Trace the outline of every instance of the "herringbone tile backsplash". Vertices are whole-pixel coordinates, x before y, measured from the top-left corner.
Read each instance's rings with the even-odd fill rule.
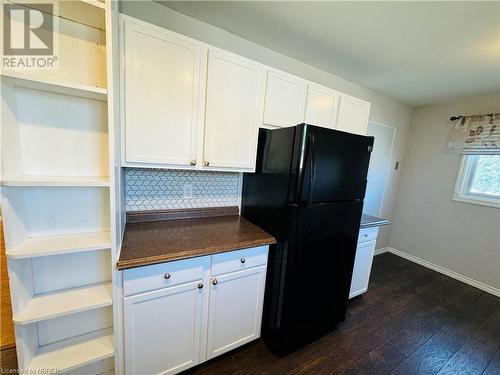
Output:
[[[133,168],[125,168],[125,174],[126,206],[128,211],[207,207],[226,206],[236,206],[240,204],[241,193],[240,186],[240,173],[172,170]],[[192,185],[192,198],[185,198],[183,194],[183,185]]]

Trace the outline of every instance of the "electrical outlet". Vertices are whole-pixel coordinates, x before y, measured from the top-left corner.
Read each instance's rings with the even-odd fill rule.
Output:
[[[183,185],[183,198],[192,198],[193,196],[193,185],[189,184],[185,184],[187,185]]]

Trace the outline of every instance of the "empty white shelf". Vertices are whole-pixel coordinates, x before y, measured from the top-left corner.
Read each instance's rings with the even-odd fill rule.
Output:
[[[32,360],[29,367],[30,370],[41,369],[57,369],[61,372],[67,371],[114,356],[114,351],[113,336],[112,329],[106,329],[59,342],[39,348]]]
[[[109,177],[105,176],[18,176],[20,177],[5,178],[1,181],[2,186],[36,186],[49,187],[53,186],[58,187],[108,187],[110,184]]]
[[[105,232],[85,233],[30,238],[19,245],[6,252],[7,256],[12,259],[18,259],[68,253],[109,249],[111,246],[110,231]]]
[[[33,297],[22,311],[13,316],[13,321],[17,324],[28,324],[61,316],[103,307],[112,305],[112,287],[111,282],[101,284],[78,288],[49,293]]]
[[[54,9],[53,15],[89,26],[105,30],[105,5],[103,2],[95,0],[59,0],[57,5]],[[45,10],[40,8],[36,2],[30,2],[27,4],[23,3],[18,0],[13,1],[22,4],[27,7],[34,9]]]
[[[13,85],[51,92],[61,94],[81,97],[103,101],[107,100],[107,90],[103,88],[82,84],[70,82],[49,80],[31,73],[22,73],[14,71],[2,71],[2,78],[13,84]]]

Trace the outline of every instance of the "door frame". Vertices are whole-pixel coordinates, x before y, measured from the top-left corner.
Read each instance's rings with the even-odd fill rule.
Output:
[[[392,163],[394,154],[394,149],[395,141],[396,137],[397,127],[378,122],[368,119],[367,128],[367,132],[369,124],[390,128],[394,129],[389,156],[389,167],[387,170],[385,178],[385,182],[384,184],[380,207],[377,215],[381,217],[384,206],[386,198],[388,178],[392,167]]]

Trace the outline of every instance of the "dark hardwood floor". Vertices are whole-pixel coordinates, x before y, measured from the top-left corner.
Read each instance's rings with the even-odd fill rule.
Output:
[[[383,254],[375,257],[369,290],[365,295],[351,301],[346,320],[336,331],[284,358],[274,357],[260,340],[189,371],[194,374],[406,374],[469,374],[500,375],[500,299],[484,292],[391,254]]]

